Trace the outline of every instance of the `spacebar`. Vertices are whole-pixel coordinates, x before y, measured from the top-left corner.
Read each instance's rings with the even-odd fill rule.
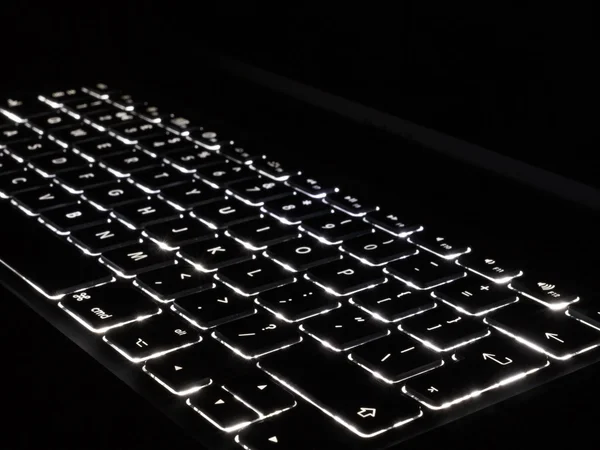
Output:
[[[25,280],[39,292],[51,299],[58,299],[69,293],[111,281],[113,277],[106,267],[101,266],[95,258],[88,257],[74,246],[63,240],[35,219],[27,216],[6,201],[0,201],[0,208],[0,262]]]

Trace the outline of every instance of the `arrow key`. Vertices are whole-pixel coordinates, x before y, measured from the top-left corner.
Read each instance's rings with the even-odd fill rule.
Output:
[[[564,360],[597,347],[600,343],[600,330],[580,322],[569,316],[563,311],[553,311],[538,303],[531,301],[521,301],[508,308],[502,309],[486,318],[485,322],[537,351],[548,355],[555,359]]]
[[[246,375],[234,378],[223,385],[224,389],[238,397],[245,403],[251,406],[263,416],[267,416],[278,413],[296,406],[296,402],[292,394],[277,385],[266,375],[262,373],[258,373],[250,376]]]

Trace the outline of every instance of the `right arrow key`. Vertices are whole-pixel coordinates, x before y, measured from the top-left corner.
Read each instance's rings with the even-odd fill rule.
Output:
[[[487,317],[484,321],[503,333],[512,337],[518,341],[537,351],[545,354],[555,359],[565,360],[590,350],[600,345],[600,330],[596,329],[570,317],[564,311],[553,311],[539,304],[525,299],[505,309],[501,309]]]

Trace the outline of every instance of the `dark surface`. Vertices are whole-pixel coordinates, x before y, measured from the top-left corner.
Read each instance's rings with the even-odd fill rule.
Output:
[[[196,66],[200,58],[195,44],[201,34],[174,19],[182,13],[157,17],[145,10],[104,13],[75,11],[63,18],[47,9],[42,11],[6,13],[6,22],[14,25],[3,29],[3,41],[15,43],[6,47],[2,72],[2,95],[17,89],[43,91],[99,80],[128,89],[202,117],[219,117],[227,112],[260,137],[256,146],[278,158],[280,150],[294,167],[317,160],[314,176],[330,174],[322,180],[356,188],[365,200],[380,201],[425,223],[432,223],[478,247],[483,247],[518,264],[523,270],[540,268],[556,283],[575,290],[590,301],[595,300],[597,216],[540,192],[510,183],[402,143],[398,139],[370,131],[299,104],[258,91],[250,92],[208,77],[208,72]],[[0,320],[0,349],[3,355],[3,408],[8,418],[0,440],[3,448],[199,448],[184,433],[98,363],[13,296],[0,288],[3,310]],[[595,439],[598,368],[591,367],[402,444],[401,449],[437,448],[502,449],[516,445],[551,449],[582,446]],[[511,86],[522,86],[519,74],[530,73],[535,81],[535,61],[529,61],[526,69],[515,70]],[[509,100],[501,96],[496,110],[509,117],[517,118]],[[520,67],[526,57],[504,52],[504,66]],[[444,94],[433,91],[423,109],[437,105]],[[547,126],[539,126],[537,136],[551,142]],[[580,94],[585,83],[568,84]],[[576,51],[568,58],[577,58],[584,47],[573,47]],[[350,151],[370,158],[347,158]],[[581,95],[562,94],[574,103]],[[590,165],[576,173],[594,172]],[[465,90],[456,88],[458,98]],[[512,37],[513,48],[520,42]],[[565,120],[577,122],[575,115]],[[566,72],[564,64],[555,66]],[[562,148],[557,138],[556,149]]]

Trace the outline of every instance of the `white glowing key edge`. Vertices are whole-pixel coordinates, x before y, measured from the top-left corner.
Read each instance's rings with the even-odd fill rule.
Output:
[[[326,314],[342,306],[339,301],[334,307],[312,314],[307,315],[295,320],[291,320],[286,317],[280,313],[276,312],[272,309],[262,304],[259,299],[255,299],[255,303],[263,308],[281,320],[288,323],[297,323],[308,319],[317,316]]]
[[[496,383],[488,387],[481,390],[476,390],[464,396],[450,402],[446,402],[439,406],[435,406],[428,403],[416,395],[411,394],[408,390],[405,384],[402,388],[402,392],[432,410],[442,410],[463,402],[472,398],[475,398],[486,392],[500,387],[505,386],[522,379],[550,365],[550,361],[547,359],[545,365],[507,377]]]
[[[390,330],[386,330],[386,334],[377,338],[372,339],[368,341],[358,343],[347,347],[341,348],[336,347],[328,341],[316,336],[308,331],[304,328],[304,324],[299,326],[300,330],[313,338],[327,348],[334,351],[338,353],[342,352],[347,351],[377,339],[381,339],[390,335],[391,334]]]
[[[97,260],[121,278],[128,279],[132,279],[136,277],[136,275],[126,275],[122,272],[117,269],[103,259],[103,256],[100,256]]]
[[[412,288],[420,291],[424,291],[429,290],[442,285],[450,283],[467,276],[467,272],[463,272],[461,276],[458,276],[449,280],[424,288],[418,286],[413,283],[402,278],[392,273],[385,267],[383,270],[383,272],[401,281],[408,286]]]
[[[349,303],[367,313],[377,320],[388,324],[393,323],[399,322],[408,318],[418,315],[436,308],[437,304],[434,302],[430,308],[422,309],[417,312],[400,317],[393,320],[388,320],[379,314],[373,312],[368,309],[357,303],[350,297]]]
[[[503,308],[518,302],[519,300],[518,296],[513,300],[507,303],[503,304],[499,306],[493,307],[486,310],[475,313],[470,312],[459,306],[457,306],[450,302],[436,295],[435,296],[435,292],[431,292],[431,296],[436,299],[453,308],[462,314],[474,317],[480,317],[488,314],[493,311]]]
[[[262,292],[266,291],[266,290],[248,293],[243,291],[235,286],[221,279],[218,274],[214,274],[214,278],[222,283],[234,291],[242,296],[246,297],[250,297],[255,296]],[[289,282],[291,283],[286,283],[274,286],[268,289],[267,290],[276,289],[277,288],[283,286],[287,284],[292,284],[297,282],[297,280],[294,276],[293,281]]]
[[[440,363],[435,366],[422,371],[413,373],[413,374],[398,380],[394,381],[384,377],[381,373],[371,369],[365,365],[359,362],[352,357],[352,352],[347,357],[348,359],[360,367],[368,372],[376,378],[388,384],[397,384],[407,380],[408,379],[415,377],[436,369],[443,366],[445,363],[443,359],[440,359]]]
[[[204,384],[200,384],[181,391],[176,391],[165,382],[151,372],[146,368],[146,363],[141,369],[150,376],[154,380],[160,385],[170,392],[175,395],[182,396],[189,395],[199,391],[204,388],[209,386],[213,384],[213,380],[209,379],[208,383]]]
[[[158,352],[152,354],[142,358],[133,357],[116,345],[109,341],[106,335],[101,339],[108,344],[124,357],[130,361],[134,363],[138,363],[142,362],[162,356],[180,349],[188,347],[201,342],[203,338],[199,336],[197,341],[187,343],[181,346]]]
[[[2,108],[0,108],[0,113],[1,113],[14,122],[21,124],[27,122],[26,118],[22,118],[15,114],[9,111]]]
[[[163,299],[158,296],[140,285],[137,280],[134,280],[132,284],[141,291],[145,294],[152,298],[154,300],[160,303],[166,304],[168,303],[172,303],[175,299],[175,297],[166,299]]]
[[[521,290],[514,288],[510,282],[508,288],[516,292],[549,308],[553,310],[562,310],[566,308],[570,305],[576,303],[580,301],[580,296],[575,297],[571,302],[550,303],[546,302]]]
[[[57,305],[79,323],[89,330],[97,334],[101,334],[113,329],[121,327],[135,322],[139,322],[162,313],[162,309],[158,308],[158,311],[154,313],[141,316],[138,316],[133,319],[124,321],[110,326],[99,328],[95,328],[78,315],[63,305],[61,301]]]
[[[345,213],[346,214],[355,218],[360,218],[366,216],[367,212],[363,212],[357,213],[331,203],[327,201],[327,197],[323,198],[323,202],[336,209]],[[378,211],[380,207],[376,207],[376,209],[370,212]]]
[[[226,428],[222,427],[216,422],[210,418],[210,417],[191,404],[189,397],[186,401],[186,404],[199,414],[210,423],[217,428],[222,431],[228,433],[234,432],[244,428],[255,421],[247,421],[236,424]]]
[[[396,328],[400,331],[408,335],[414,339],[420,342],[427,347],[439,353],[446,352],[465,346],[471,343],[487,337],[491,334],[491,330],[487,329],[485,334],[476,337],[462,342],[458,344],[442,349],[438,347],[434,344],[427,340],[421,338],[407,331],[402,328],[402,323]]]
[[[448,254],[445,255],[425,246],[418,244],[413,242],[409,236],[407,241],[432,254],[449,261],[454,260],[460,256],[471,252],[473,250],[468,246],[465,251]]]
[[[256,407],[249,402],[234,393],[226,388],[225,386],[221,386],[222,389],[232,395],[236,400],[244,405],[258,414],[260,420],[261,420],[277,415],[281,413],[289,410],[298,405],[295,399],[292,405],[288,407],[278,410],[276,410],[268,414],[265,414]]]
[[[239,243],[244,247],[252,251],[257,251],[264,250],[269,246],[265,245],[260,247],[256,247],[251,244],[231,235],[229,231],[228,230],[224,232],[225,235],[233,239]]]
[[[380,263],[376,264],[370,262],[364,258],[358,256],[351,252],[344,249],[343,244],[339,247],[339,251],[340,250],[356,259],[362,263],[369,266],[374,267],[381,267],[386,265],[389,263],[400,260],[405,259],[411,256],[417,255],[419,250],[415,249],[415,252],[407,255],[403,255],[399,257]]]
[[[252,360],[257,359],[265,355],[284,349],[288,348],[299,343],[303,341],[302,336],[298,336],[298,341],[284,345],[275,349],[269,350],[269,351],[254,355],[251,356],[247,355],[240,350],[221,339],[216,335],[216,332],[212,332],[211,337],[234,352],[235,353],[240,356],[246,360]]]
[[[600,327],[597,326],[591,323],[585,321],[585,320],[575,316],[570,313],[570,309],[565,312],[565,315],[571,318],[588,326],[597,330],[600,330]]]
[[[497,278],[488,276],[478,271],[461,264],[459,260],[455,260],[455,264],[468,270],[495,283],[498,284],[504,284],[508,283],[515,278],[517,278],[523,275],[523,271],[519,271],[516,275],[512,276],[506,276]]]
[[[337,297],[346,297],[365,290],[374,288],[375,287],[387,283],[387,278],[384,278],[384,281],[380,283],[372,284],[362,288],[343,294],[338,294],[335,290],[316,281],[310,278],[309,274],[305,273],[304,278],[310,281],[316,285],[320,287],[327,292]]]
[[[363,217],[363,221],[383,231],[387,232],[387,233],[400,238],[406,238],[411,235],[413,234],[424,230],[424,226],[419,226],[418,228],[414,229],[410,229],[407,231],[398,232],[394,232],[375,223],[368,220],[367,221],[367,217]]]
[[[289,390],[305,400],[342,425],[360,437],[365,438],[372,438],[386,432],[387,431],[404,425],[423,416],[423,410],[419,407],[419,414],[406,420],[397,422],[391,426],[369,434],[363,433],[352,425],[303,394],[303,393],[288,383],[261,367],[260,362],[258,362],[257,366],[266,373]]]

